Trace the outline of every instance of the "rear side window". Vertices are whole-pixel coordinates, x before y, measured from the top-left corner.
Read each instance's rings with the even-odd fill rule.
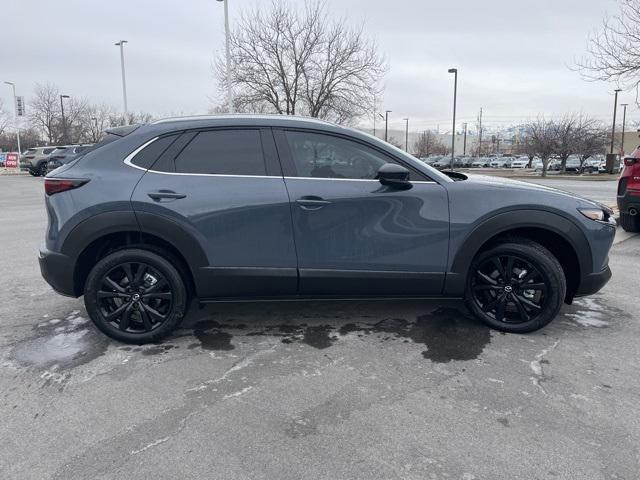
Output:
[[[136,154],[131,163],[142,168],[149,169],[153,164],[173,142],[177,137],[179,135],[169,135],[158,139],[151,143],[137,154]]]
[[[260,131],[256,129],[240,129],[238,130],[216,130],[199,132],[175,159],[176,172],[182,173],[205,174],[250,175],[266,175],[266,169],[263,154]]]
[[[43,150],[43,154],[47,155],[51,153],[56,149],[54,148],[46,148],[44,149]],[[34,152],[36,151],[34,148]]]

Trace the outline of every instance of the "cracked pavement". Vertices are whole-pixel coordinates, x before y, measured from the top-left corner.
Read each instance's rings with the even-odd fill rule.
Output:
[[[0,477],[4,479],[132,479],[145,478],[308,479],[635,479],[640,477],[640,376],[638,288],[640,281],[640,236],[621,236],[611,253],[612,280],[601,293],[564,307],[561,315],[544,330],[529,335],[507,335],[489,330],[469,317],[460,301],[326,302],[222,304],[192,309],[179,331],[159,345],[128,346],[103,337],[89,322],[81,300],[57,296],[40,277],[36,257],[45,222],[41,179],[17,176],[0,178],[0,225],[3,243],[0,314],[0,439]]]

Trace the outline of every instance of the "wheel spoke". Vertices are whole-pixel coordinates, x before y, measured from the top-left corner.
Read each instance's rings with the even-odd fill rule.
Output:
[[[506,275],[505,282],[510,282],[512,278],[513,274],[513,271],[514,257],[511,256],[507,257]]]
[[[506,295],[500,296],[500,300],[496,306],[495,317],[496,320],[501,322],[504,321],[505,310],[506,304]]]
[[[520,317],[524,322],[529,321],[529,315],[520,300],[516,295],[512,295],[512,298],[517,308],[520,315]]]
[[[540,282],[540,283],[523,284],[521,287],[522,289],[527,290],[546,291],[546,284]]]
[[[478,277],[486,283],[493,286],[497,286],[497,282],[492,278],[485,274],[479,270],[477,270],[476,275],[477,273]]]
[[[122,305],[106,315],[105,314],[105,319],[108,321],[112,321],[120,317],[125,310],[129,305],[129,303],[123,303]]]
[[[127,303],[125,310],[119,323],[119,327],[121,331],[126,331],[129,326],[132,311],[133,307],[133,304],[129,303],[128,305]]]
[[[498,304],[501,300],[501,296],[497,295],[492,301],[486,304],[482,307],[483,310],[488,312],[498,305]]]
[[[147,271],[148,270],[148,266],[144,264],[138,264],[138,266],[134,280],[134,284],[137,285],[141,285],[144,275]]]
[[[505,281],[507,280],[503,265],[500,259],[500,257],[492,257],[491,260],[492,262],[496,268],[502,280]]]
[[[534,277],[538,275],[538,273],[536,269],[532,267],[530,271],[521,279],[519,279],[519,284],[523,285],[534,278]]]
[[[478,284],[473,286],[473,290],[475,291],[492,290],[496,290],[501,289],[501,287],[497,285]]]
[[[98,299],[109,298],[117,298],[128,299],[129,295],[125,293],[109,291],[105,291],[101,290],[97,292]]]
[[[117,292],[124,293],[125,289],[122,287],[116,282],[109,277],[108,276],[104,278],[103,283],[107,285]]]
[[[539,311],[543,308],[520,295],[516,295],[516,298],[524,305],[535,311]]]
[[[149,331],[152,330],[153,326],[152,322],[147,312],[146,307],[144,304],[140,304],[143,306],[139,310],[144,326],[145,331]]]
[[[160,289],[166,285],[166,281],[162,278],[160,278],[157,282],[157,283],[151,286],[143,292],[145,293],[143,294],[147,294],[155,292]]]
[[[158,299],[171,300],[172,298],[172,293],[170,292],[153,292],[149,293],[146,293],[141,296],[144,299],[156,298]]]
[[[128,285],[131,286],[133,282],[134,278],[131,267],[131,263],[124,263],[126,264],[122,264],[122,269],[124,270],[126,277],[128,281]]]
[[[143,303],[141,302],[140,304],[145,311],[150,315],[151,319],[155,320],[157,322],[161,322],[165,320],[167,316],[160,313],[156,310],[148,305],[149,304]]]

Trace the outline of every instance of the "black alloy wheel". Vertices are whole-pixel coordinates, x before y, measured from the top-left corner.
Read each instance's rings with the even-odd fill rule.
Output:
[[[99,261],[90,272],[85,285],[85,304],[90,317],[98,328],[111,337],[121,341],[140,344],[159,340],[167,335],[179,324],[187,310],[188,295],[183,278],[172,262],[160,252],[155,252],[132,248],[111,253]]]
[[[479,253],[473,261],[468,275],[465,296],[466,305],[476,317],[493,328],[507,332],[522,333],[533,331],[545,326],[558,314],[566,295],[566,281],[562,267],[558,261],[550,251],[541,245],[530,240],[521,238],[508,238],[503,242]]]

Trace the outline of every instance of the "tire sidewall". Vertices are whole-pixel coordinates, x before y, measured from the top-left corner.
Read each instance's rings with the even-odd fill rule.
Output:
[[[482,321],[491,327],[498,330],[515,333],[525,333],[539,329],[551,322],[557,315],[564,301],[566,293],[566,282],[562,268],[551,252],[537,244],[523,244],[510,242],[498,245],[480,253],[473,261],[468,273],[465,294],[465,302],[473,314]],[[516,324],[511,324],[497,321],[485,313],[476,302],[471,289],[471,283],[474,272],[483,261],[498,254],[503,255],[513,254],[521,257],[535,266],[546,279],[548,296],[542,313],[535,318],[527,322]]]
[[[158,340],[170,334],[182,320],[186,312],[187,304],[187,294],[184,280],[171,262],[156,253],[139,249],[127,249],[114,252],[101,259],[91,270],[86,280],[84,292],[84,301],[88,314],[97,328],[110,337],[126,343],[142,344]],[[100,310],[97,297],[97,293],[100,288],[103,276],[118,265],[127,262],[142,262],[151,266],[164,275],[171,288],[173,295],[172,309],[167,319],[162,325],[150,332],[138,333],[123,332],[105,319]]]

